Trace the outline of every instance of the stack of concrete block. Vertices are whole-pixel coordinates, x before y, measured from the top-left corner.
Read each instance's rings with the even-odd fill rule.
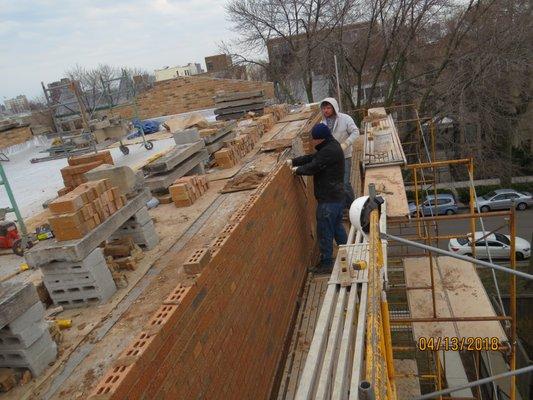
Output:
[[[208,189],[209,185],[206,175],[194,175],[180,178],[174,182],[175,183],[168,188],[172,199],[176,207],[186,207],[191,205]]]
[[[63,168],[60,170],[65,187],[58,191],[58,195],[61,196],[71,191],[81,184],[87,182],[87,178],[83,175],[87,172],[103,164],[113,165],[114,163],[110,151],[102,151],[102,152],[71,157],[68,160],[68,166]]]
[[[50,336],[47,324],[44,320],[44,308],[38,297],[35,287],[30,283],[25,284],[19,283],[1,283],[0,288],[0,367],[17,368],[24,368],[29,369],[34,377],[39,376],[57,357],[57,346]]]
[[[136,244],[142,247],[146,250],[152,249],[158,243],[159,238],[155,230],[154,224],[148,212],[147,207],[143,207],[138,211],[129,219],[114,233],[113,233],[109,239],[111,241],[131,237]]]
[[[253,112],[256,114],[262,114],[265,104],[264,92],[261,90],[257,91],[236,93],[222,93],[218,94],[214,97],[216,109],[214,111],[217,120],[224,120],[237,119],[249,112]]]
[[[111,186],[110,180],[106,179],[96,181],[92,181],[82,184],[72,191],[60,197],[49,204],[49,209],[54,215],[48,219],[57,240],[61,241],[78,239],[83,237],[90,231],[100,224],[125,205],[127,199],[121,193],[117,186]]]
[[[55,305],[60,305],[66,308],[73,308],[96,304],[104,303],[115,293],[116,289],[111,273],[107,265],[101,248],[95,248],[86,258],[77,262],[57,261],[40,266],[43,274],[43,281]]]

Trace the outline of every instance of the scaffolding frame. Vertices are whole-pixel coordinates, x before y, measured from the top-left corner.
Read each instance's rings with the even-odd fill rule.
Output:
[[[414,104],[384,107],[387,111],[414,115],[414,118],[395,119],[396,126],[415,126],[414,140],[402,142],[403,146],[414,148],[412,152],[405,151],[406,157],[415,157],[415,162],[406,165],[403,170],[412,173],[414,187],[415,205],[415,215],[404,218],[388,218],[388,224],[391,228],[397,226],[401,228],[402,224],[415,224],[416,230],[408,239],[424,243],[431,248],[438,248],[440,240],[468,236],[464,233],[439,235],[439,223],[458,220],[469,221],[471,238],[470,242],[472,257],[476,257],[476,241],[483,241],[490,234],[507,226],[510,236],[510,270],[516,272],[516,251],[515,247],[516,229],[515,209],[480,214],[476,213],[475,206],[477,198],[473,182],[474,176],[474,160],[470,158],[451,160],[437,160],[436,151],[436,130],[433,118],[421,118]],[[504,323],[504,330],[510,342],[501,346],[498,351],[508,354],[510,373],[504,376],[510,376],[510,391],[509,395],[512,400],[516,400],[516,376],[514,372],[516,367],[517,326],[516,303],[516,273],[509,273],[509,315],[479,316],[467,318],[455,317],[439,317],[436,307],[433,252],[426,250],[422,253],[410,254],[399,254],[397,258],[416,256],[428,256],[431,284],[427,287],[389,287],[390,292],[399,291],[417,290],[426,289],[431,291],[433,318],[391,317],[390,324],[396,326],[411,326],[416,322],[434,322],[499,321]],[[450,166],[465,166],[470,179],[469,194],[469,209],[467,214],[439,215],[423,216],[420,211],[421,192],[425,192],[426,198],[431,190],[435,202],[433,210],[437,211],[438,179],[437,169],[444,167],[450,168]],[[443,392],[444,378],[442,368],[439,352],[435,351],[433,355],[435,368],[433,373],[419,375],[419,379],[426,379],[433,382],[437,391],[442,391],[436,398],[443,399],[442,395],[450,392]],[[484,217],[491,218],[505,218],[507,222],[490,232],[486,233],[483,223]],[[475,237],[476,223],[479,219],[484,235],[479,239]],[[389,247],[393,247],[394,239],[388,234]],[[368,113],[366,108],[352,111]],[[402,350],[397,346],[393,346],[394,351]],[[495,392],[494,379],[490,380]],[[479,381],[479,371],[476,369],[476,375]],[[429,144],[426,139],[425,135],[429,135]],[[409,347],[412,352],[417,347]]]

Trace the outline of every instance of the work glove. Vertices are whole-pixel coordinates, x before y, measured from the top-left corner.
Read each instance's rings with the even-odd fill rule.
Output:
[[[347,149],[346,148],[348,147],[348,144],[345,142],[343,142],[342,144],[341,142],[341,147],[343,151]]]
[[[291,159],[287,159],[285,162],[288,167],[291,168],[292,168],[292,161]]]
[[[296,172],[298,167],[292,167],[291,170],[294,175],[296,175]]]

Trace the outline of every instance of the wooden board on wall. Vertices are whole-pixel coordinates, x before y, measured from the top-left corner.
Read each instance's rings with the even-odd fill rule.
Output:
[[[408,215],[409,212],[408,205],[403,179],[400,166],[388,166],[386,167],[377,167],[366,170],[364,178],[364,194],[368,195],[368,185],[374,183],[377,194],[383,196],[387,204],[386,208],[388,217],[399,217]]]

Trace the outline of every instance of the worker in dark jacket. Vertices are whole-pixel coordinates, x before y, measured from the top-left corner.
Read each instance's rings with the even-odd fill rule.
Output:
[[[316,271],[322,273],[330,273],[334,264],[333,253],[333,238],[339,246],[347,243],[347,236],[342,221],[345,204],[344,177],[344,152],[339,143],[333,136],[327,125],[320,123],[313,127],[312,132],[313,145],[318,152],[286,161],[296,175],[312,175],[314,184],[314,194],[318,202],[316,211],[317,229],[321,259]]]

